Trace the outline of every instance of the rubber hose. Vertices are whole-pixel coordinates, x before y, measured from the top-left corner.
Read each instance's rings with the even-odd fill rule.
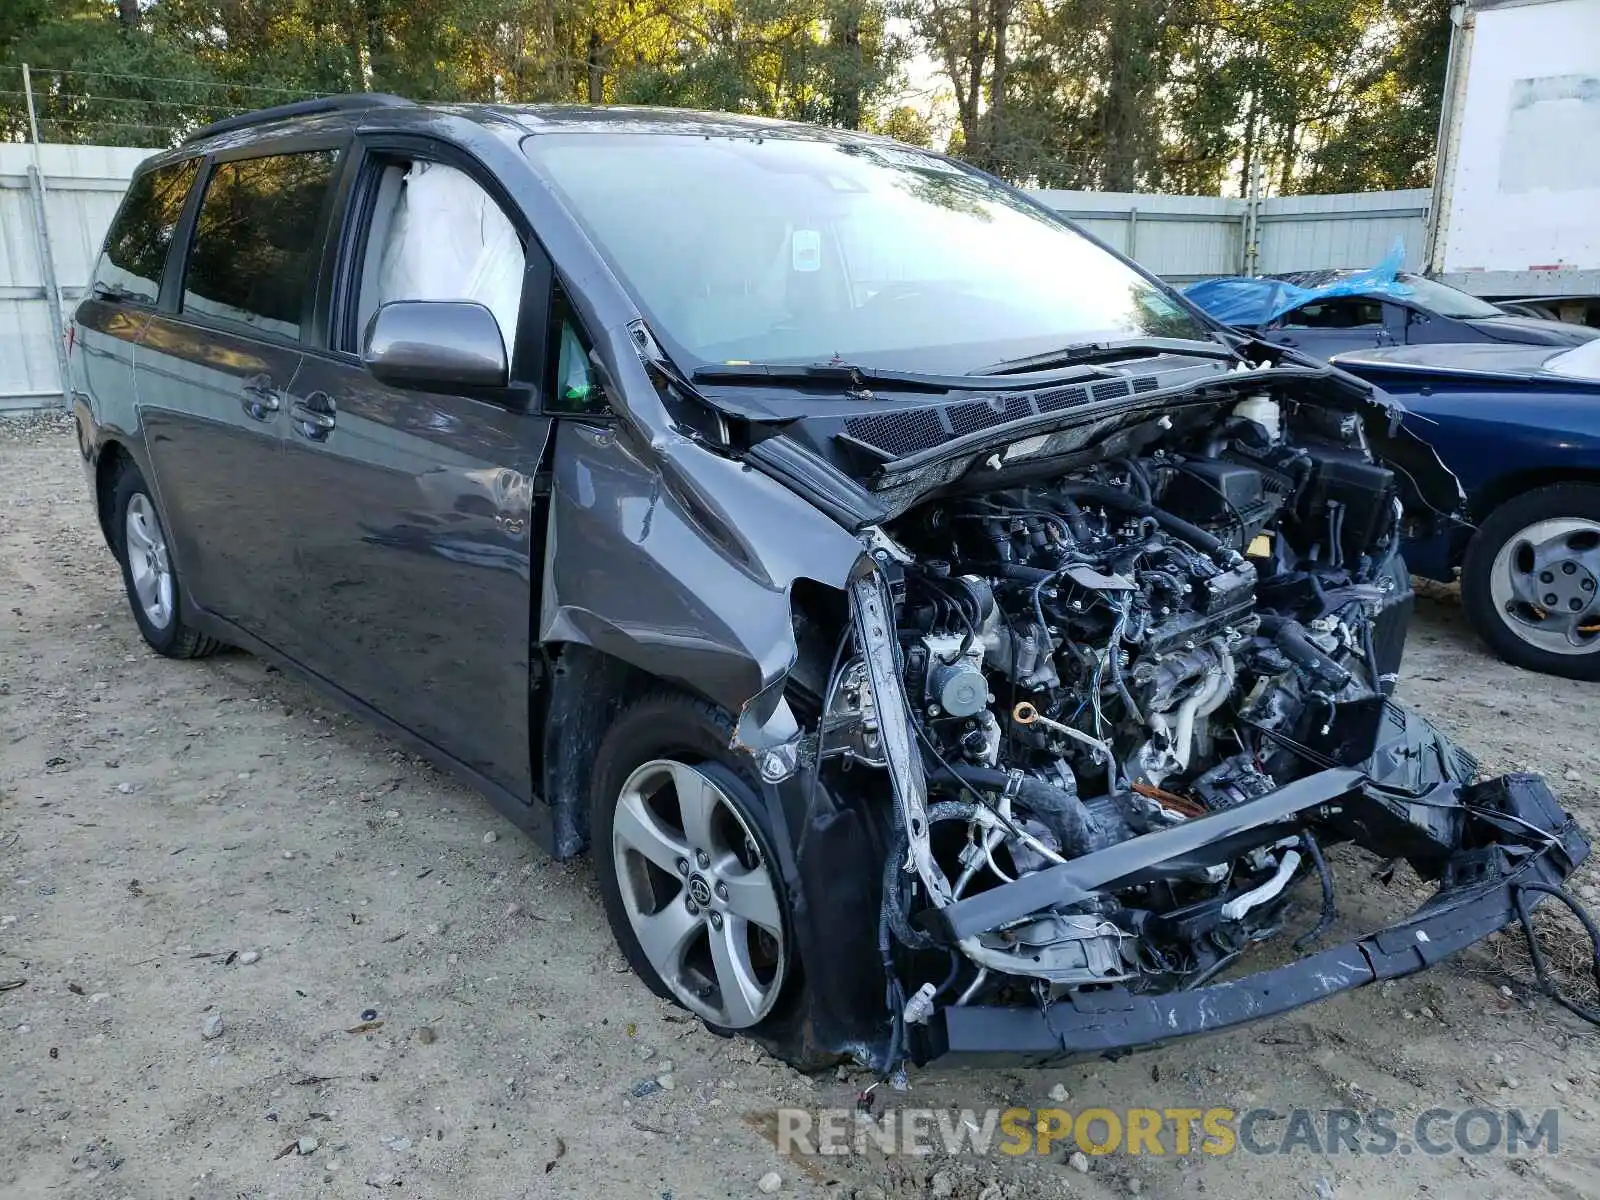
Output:
[[[1118,646],[1112,644],[1107,651],[1110,674],[1115,690],[1123,702],[1127,714],[1138,726],[1146,725],[1146,719],[1127,686],[1123,675]]]
[[[1059,570],[1053,570],[1006,562],[989,564],[974,564],[970,569],[982,574],[993,574],[1002,578],[1031,585],[1036,585],[1060,574]]]
[[[1351,675],[1319,647],[1310,641],[1303,626],[1293,619],[1274,614],[1261,614],[1259,630],[1271,637],[1274,643],[1292,662],[1306,670],[1335,691],[1341,690],[1351,682]]]
[[[1081,509],[1071,497],[1064,494],[1059,494],[1052,497],[1055,505],[1065,516],[1068,526],[1075,540],[1081,544],[1090,540],[1091,534],[1088,523]]]
[[[901,868],[909,849],[909,838],[898,822],[890,850],[885,859],[881,914],[896,938],[909,949],[918,950],[930,948],[937,944],[934,938],[912,927],[906,915],[902,883],[909,880]],[[971,820],[978,807],[974,802],[947,801],[930,805],[927,810],[929,826],[944,820]]]
[[[1023,776],[1014,795],[1017,803],[1035,813],[1057,837],[1064,855],[1078,856],[1103,847],[1103,839],[1099,827],[1080,799],[1074,794],[1035,777]],[[1013,777],[1009,771],[960,763],[928,774],[928,783],[954,786],[963,783],[971,787],[1002,793],[1011,785]]]
[[[1059,485],[1057,490],[1060,494],[1093,499],[1135,515],[1151,517],[1170,532],[1222,561],[1231,561],[1236,554],[1216,537],[1203,529],[1127,492],[1106,485],[1083,482],[1070,481]]]
[[[1395,687],[1395,680],[1384,681],[1381,676],[1381,669],[1376,659],[1372,629],[1373,620],[1369,618],[1361,622],[1361,634],[1364,654],[1372,677],[1371,684],[1381,694],[1387,697],[1392,695]]]

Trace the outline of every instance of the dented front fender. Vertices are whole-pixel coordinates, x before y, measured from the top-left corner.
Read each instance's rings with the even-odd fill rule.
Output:
[[[664,680],[673,681],[735,713],[783,680],[797,659],[789,590],[802,578],[842,590],[865,548],[851,534],[776,481],[685,438],[668,436],[648,445],[626,424],[604,426],[562,421],[555,446],[538,636],[541,643],[584,643]],[[759,724],[773,718],[783,706],[775,702]]]

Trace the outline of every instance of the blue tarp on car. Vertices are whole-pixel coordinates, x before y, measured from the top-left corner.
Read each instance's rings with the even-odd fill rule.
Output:
[[[1323,286],[1306,288],[1278,279],[1259,277],[1223,277],[1199,281],[1186,287],[1184,294],[1211,315],[1228,324],[1243,326],[1262,326],[1308,301],[1335,296],[1373,294],[1408,296],[1412,290],[1397,279],[1404,262],[1404,246],[1397,242],[1381,262],[1372,268],[1351,274]]]

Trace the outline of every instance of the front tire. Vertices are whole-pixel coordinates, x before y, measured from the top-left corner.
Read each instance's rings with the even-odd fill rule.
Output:
[[[179,576],[171,557],[166,533],[150,489],[136,467],[126,462],[119,469],[112,484],[110,506],[114,547],[135,621],[147,645],[164,656],[180,659],[198,658],[213,653],[221,644],[186,625],[181,613]]]
[[[1505,661],[1530,670],[1581,680],[1600,680],[1600,486],[1569,483],[1540,488],[1514,498],[1488,514],[1467,548],[1461,579],[1463,604],[1470,622],[1486,643]]]
[[[780,1041],[799,977],[788,899],[752,762],[729,749],[731,721],[715,707],[676,692],[648,694],[621,713],[603,739],[595,760],[591,796],[592,852],[607,918],[629,965],[653,991],[698,1015],[717,1033],[750,1032]]]

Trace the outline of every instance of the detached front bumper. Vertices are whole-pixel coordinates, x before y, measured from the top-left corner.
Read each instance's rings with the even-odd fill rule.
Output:
[[[952,1006],[939,1009],[927,1025],[911,1029],[911,1052],[919,1064],[939,1057],[949,1063],[1040,1065],[1090,1057],[1114,1057],[1182,1037],[1215,1032],[1284,1012],[1367,984],[1420,971],[1517,920],[1516,892],[1531,883],[1558,887],[1588,855],[1591,845],[1570,815],[1562,810],[1541,776],[1515,773],[1459,789],[1464,815],[1458,850],[1443,860],[1438,890],[1419,910],[1398,923],[1340,946],[1237,980],[1185,991],[1138,995],[1121,988],[1077,992],[1045,1008]],[[1289,821],[1317,802],[1307,795],[1303,804],[1284,804],[1275,819]],[[1073,861],[1069,866],[1095,872],[1095,858],[1118,853],[1117,847]],[[985,894],[990,904],[1003,903],[1003,888]],[[1119,875],[1126,862],[1112,864]]]

